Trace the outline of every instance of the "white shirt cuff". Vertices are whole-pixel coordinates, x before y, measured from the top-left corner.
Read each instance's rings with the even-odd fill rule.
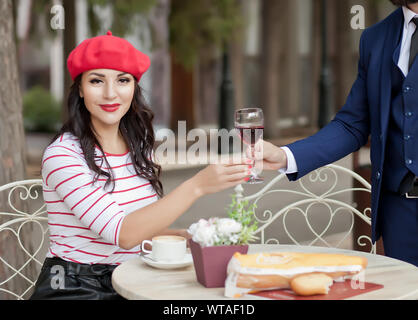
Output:
[[[288,174],[297,173],[298,171],[297,164],[293,154],[289,148],[287,147],[281,147],[282,150],[286,153],[287,159],[287,169],[279,169],[280,174],[281,173]]]

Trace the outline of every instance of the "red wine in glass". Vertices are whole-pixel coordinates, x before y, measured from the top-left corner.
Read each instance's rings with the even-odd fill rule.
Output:
[[[243,141],[246,144],[251,146],[252,147],[263,137],[264,127],[265,126],[253,126],[249,125],[247,126],[237,126],[236,129],[238,130],[240,137]]]
[[[240,137],[245,144],[248,145],[252,154],[254,153],[254,147],[257,142],[263,137],[264,127],[264,120],[263,111],[258,108],[250,108],[246,109],[241,109],[235,112],[235,127],[238,132]],[[264,182],[263,178],[258,176],[253,165],[253,170],[251,171],[251,175],[247,183],[250,184],[256,184]]]

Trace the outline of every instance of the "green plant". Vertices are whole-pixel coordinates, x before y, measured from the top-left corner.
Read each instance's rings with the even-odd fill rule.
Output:
[[[23,111],[24,125],[26,130],[32,132],[55,132],[61,124],[61,118],[60,105],[50,93],[41,86],[35,86],[25,93],[23,100]]]
[[[256,207],[256,204],[249,205],[248,201],[237,201],[236,196],[232,194],[232,202],[228,209],[229,218],[223,218],[213,217],[208,220],[201,219],[189,227],[188,232],[192,237],[193,241],[200,244],[202,247],[215,246],[242,245],[247,245],[248,243],[257,239],[254,235],[258,227],[254,211]]]
[[[241,201],[237,201],[236,195],[232,195],[232,201],[228,209],[228,217],[242,224],[242,229],[239,235],[239,244],[246,244],[257,239],[254,235],[258,227],[257,221],[255,217],[255,210],[257,206],[254,203],[250,205],[248,200]]]
[[[213,46],[219,50],[223,50],[224,44],[230,41],[238,30],[243,26],[245,21],[242,12],[242,8],[239,1],[231,0],[182,0],[178,1],[172,1],[171,5],[170,22],[170,44],[176,61],[182,65],[187,69],[191,70],[196,62],[201,51],[206,51]]]

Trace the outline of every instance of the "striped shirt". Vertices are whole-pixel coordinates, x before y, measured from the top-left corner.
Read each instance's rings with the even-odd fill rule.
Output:
[[[113,183],[104,188],[108,177],[101,175],[97,182],[93,183],[96,173],[89,168],[85,159],[78,139],[70,133],[65,133],[47,147],[43,155],[42,164],[43,195],[47,210],[50,235],[50,246],[47,257],[59,257],[65,260],[79,263],[96,264],[118,264],[138,255],[141,251],[140,245],[130,250],[124,250],[117,245],[122,222],[127,215],[158,200],[158,196],[149,181],[137,175],[132,164],[130,153],[118,154],[103,154],[97,146],[95,150],[95,162],[104,172],[112,170],[115,186],[113,193],[109,193]],[[109,168],[105,165],[104,156],[108,160]]]

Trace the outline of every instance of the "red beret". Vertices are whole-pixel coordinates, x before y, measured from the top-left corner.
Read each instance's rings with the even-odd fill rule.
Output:
[[[67,65],[68,69],[73,80],[83,72],[95,69],[111,69],[129,73],[135,77],[139,81],[141,77],[148,69],[150,65],[150,60],[148,56],[138,50],[130,43],[126,40],[112,35],[109,30],[106,35],[96,37],[85,40],[71,52],[68,58]]]

